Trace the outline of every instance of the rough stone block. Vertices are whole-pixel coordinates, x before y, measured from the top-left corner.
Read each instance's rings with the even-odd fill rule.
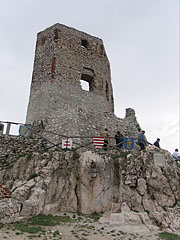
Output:
[[[164,167],[165,163],[165,155],[163,154],[158,153],[154,153],[153,155],[154,161],[154,165],[157,167]]]
[[[110,217],[110,225],[118,225],[125,224],[124,214],[120,213],[112,213]]]
[[[121,208],[120,203],[112,203],[111,212],[114,213],[120,213],[121,212]]]

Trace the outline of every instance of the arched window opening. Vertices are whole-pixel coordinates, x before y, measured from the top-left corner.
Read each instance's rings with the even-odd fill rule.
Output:
[[[88,47],[88,43],[87,40],[83,40],[85,39],[81,40],[81,45],[83,48],[87,48]]]
[[[93,77],[89,75],[85,74],[82,74],[81,77],[81,81],[80,79],[82,89],[88,91],[92,91],[93,89]]]
[[[94,71],[92,69],[84,67],[82,71],[81,77],[80,81],[82,89],[91,92],[89,91],[93,91],[94,83]]]
[[[82,80],[80,80],[81,86],[83,90],[88,91],[89,91],[89,82]]]

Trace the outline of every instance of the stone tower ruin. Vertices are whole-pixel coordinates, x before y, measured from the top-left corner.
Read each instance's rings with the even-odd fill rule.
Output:
[[[114,106],[113,93],[111,81],[110,65],[104,48],[103,41],[98,38],[72,28],[60,24],[56,24],[37,34],[37,40],[30,96],[27,114],[26,123],[31,124],[37,121],[43,121],[44,125],[48,130],[57,132],[68,135],[89,135],[96,134],[106,127],[113,129],[121,128],[125,126],[124,121],[117,118],[114,114]],[[80,80],[86,81],[89,86],[89,92],[82,89]],[[126,120],[128,120],[131,114],[127,113]],[[135,115],[133,111],[133,121],[136,122]],[[137,128],[135,126],[135,133]]]

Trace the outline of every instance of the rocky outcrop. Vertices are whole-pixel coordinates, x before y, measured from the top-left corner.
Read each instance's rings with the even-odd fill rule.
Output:
[[[18,220],[20,215],[19,212],[20,214],[20,206],[15,200],[11,199],[12,200],[6,199],[1,199],[0,202],[0,223],[9,223],[14,222]]]
[[[18,158],[10,154],[6,158],[5,163],[1,161],[0,183],[6,188],[10,189],[12,199],[0,199],[0,222],[5,222],[16,221],[18,217],[26,217],[41,214],[56,214],[59,212],[81,212],[87,214],[94,212],[109,212],[109,218],[105,220],[111,225],[119,225],[122,229],[132,229],[131,226],[134,226],[134,232],[138,225],[143,231],[148,231],[159,228],[174,231],[179,231],[180,211],[179,199],[180,197],[180,191],[179,184],[180,172],[178,164],[174,161],[169,152],[156,148],[153,146],[147,148],[145,152],[134,151],[130,153],[113,151],[107,153],[103,152],[82,151],[70,151],[64,152],[56,148],[49,150],[41,148],[41,151],[34,146],[34,150],[30,155],[28,151]],[[36,138],[34,144],[40,146]],[[24,148],[24,153],[29,147]],[[19,151],[15,151],[15,155]],[[9,163],[13,160],[13,164]]]

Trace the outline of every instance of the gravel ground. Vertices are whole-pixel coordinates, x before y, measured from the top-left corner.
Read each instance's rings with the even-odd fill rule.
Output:
[[[84,216],[73,215],[69,216],[72,221],[66,222],[61,222],[57,225],[51,226],[40,226],[41,230],[39,232],[38,229],[39,225],[34,225],[32,226],[27,223],[25,232],[22,231],[22,225],[21,229],[15,224],[1,225],[0,232],[0,239],[25,240],[31,239],[50,240],[48,239],[55,240],[61,240],[59,239],[68,240],[115,240],[155,240],[160,239],[158,233],[153,232],[145,233],[127,233],[120,231],[118,227],[112,227],[106,224],[101,224],[91,218]],[[27,228],[30,229],[30,233],[26,232]],[[36,230],[38,231],[32,234],[32,230]]]
[[[55,240],[59,239],[70,240],[78,240],[76,239],[83,240],[129,240],[154,240],[161,239],[158,237],[158,233],[151,233],[137,234],[126,233],[119,231],[117,227],[116,228],[112,228],[104,226],[104,227],[100,226],[97,224],[93,224],[88,226],[71,224],[65,224],[61,226],[47,227],[45,229],[45,233],[39,234],[41,233],[35,234],[33,234],[23,233],[19,231],[10,229],[9,227],[5,227],[1,228],[1,232],[0,239],[24,240],[33,239],[41,239],[46,240],[50,239]]]

